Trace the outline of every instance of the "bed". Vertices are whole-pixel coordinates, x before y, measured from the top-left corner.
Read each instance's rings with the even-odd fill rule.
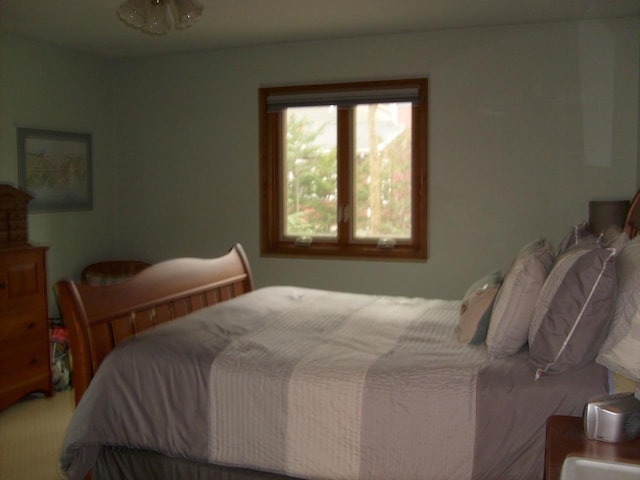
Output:
[[[640,239],[630,230],[597,236],[577,224],[555,251],[544,238],[523,246],[505,275],[491,274],[474,283],[460,301],[368,295],[286,286],[255,288],[248,260],[240,244],[216,259],[179,258],[155,264],[120,284],[96,287],[67,280],[56,282],[55,289],[71,342],[76,408],[60,454],[60,473],[68,479],[83,479],[90,471],[93,479],[174,478],[223,479],[450,479],[543,478],[545,422],[550,415],[580,415],[587,400],[609,392],[609,370],[597,361],[605,344],[615,348],[609,332],[629,321],[628,302],[619,307],[618,290],[636,299],[637,276],[621,287],[615,266],[621,261],[634,263]],[[637,198],[628,218],[634,218]]]

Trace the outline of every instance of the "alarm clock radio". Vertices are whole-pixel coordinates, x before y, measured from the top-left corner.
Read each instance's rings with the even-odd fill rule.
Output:
[[[596,399],[589,401],[585,407],[583,418],[586,438],[609,442],[621,442],[631,440],[640,437],[640,401],[631,393],[620,393]]]

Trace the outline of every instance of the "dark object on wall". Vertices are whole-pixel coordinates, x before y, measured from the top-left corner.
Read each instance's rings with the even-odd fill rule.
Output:
[[[602,234],[608,227],[613,226],[623,229],[629,208],[629,200],[620,200],[616,201],[589,201],[589,223],[592,230],[595,234]]]

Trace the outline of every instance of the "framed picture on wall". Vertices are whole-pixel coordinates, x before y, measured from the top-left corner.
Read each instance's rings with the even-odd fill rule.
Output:
[[[91,135],[87,134],[25,128],[17,128],[18,174],[20,188],[33,196],[28,209],[32,212],[42,212],[80,210],[92,210]]]

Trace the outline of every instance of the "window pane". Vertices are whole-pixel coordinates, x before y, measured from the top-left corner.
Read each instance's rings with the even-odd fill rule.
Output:
[[[326,258],[364,258],[374,260],[425,260],[428,255],[427,233],[428,101],[428,78],[266,87],[259,90],[260,138],[261,255],[269,255]]]
[[[285,125],[284,131],[286,136],[285,159],[283,185],[285,190],[284,196],[287,200],[284,230],[285,236],[308,236],[337,237],[337,111],[332,105],[321,107],[304,107],[286,108]]]
[[[355,141],[353,164],[354,177],[353,182],[355,209],[354,237],[362,239],[387,237],[400,240],[411,238],[412,206],[411,103],[378,103],[358,106],[356,110]]]

